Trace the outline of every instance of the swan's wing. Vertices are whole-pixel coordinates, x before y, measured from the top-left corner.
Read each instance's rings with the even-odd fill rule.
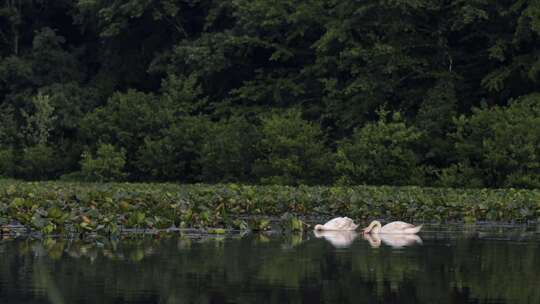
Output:
[[[395,221],[390,223],[389,223],[384,226],[384,229],[395,230],[403,230],[416,227],[414,225],[400,221]]]
[[[420,226],[415,226],[414,228],[410,228],[403,230],[407,233],[413,234],[418,233],[421,229],[423,225],[418,225]]]
[[[341,217],[336,217],[338,218],[334,218],[326,222],[324,225],[327,228],[335,228],[339,226],[342,219]]]
[[[357,227],[352,219],[345,217],[338,217],[333,219],[332,219],[325,223],[324,226],[326,230],[353,230]]]
[[[341,230],[354,230],[357,226],[352,219],[351,219],[347,217],[343,217],[339,224],[340,231]]]

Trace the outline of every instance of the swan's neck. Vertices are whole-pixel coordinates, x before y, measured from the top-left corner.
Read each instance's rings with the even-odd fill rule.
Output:
[[[315,225],[314,229],[318,231],[323,230],[324,230],[324,226],[319,224]]]
[[[382,226],[380,222],[378,221],[374,221],[369,225],[368,230],[368,232],[377,233],[379,233],[381,229]]]

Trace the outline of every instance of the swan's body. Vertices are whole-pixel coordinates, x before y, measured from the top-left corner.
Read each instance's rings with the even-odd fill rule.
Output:
[[[315,230],[314,235],[318,238],[323,237],[335,247],[338,248],[345,248],[349,246],[354,240],[358,236],[357,232],[350,230],[335,231]]]
[[[359,226],[355,224],[353,220],[347,217],[339,217],[331,220],[327,222],[323,225],[317,225],[313,228],[318,231],[324,230],[335,231],[349,231],[354,230]]]
[[[381,241],[387,245],[397,249],[406,246],[417,244],[422,244],[422,239],[418,235],[414,234],[364,234],[363,237],[369,242],[372,247],[377,248],[381,246]]]
[[[369,226],[363,229],[364,233],[370,233],[379,234],[377,233],[386,234],[415,234],[419,232],[423,225],[415,226],[411,224],[400,221],[395,221],[382,226],[379,221],[372,221]]]

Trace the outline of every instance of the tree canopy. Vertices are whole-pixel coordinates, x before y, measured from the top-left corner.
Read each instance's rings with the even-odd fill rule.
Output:
[[[400,0],[396,1],[276,0],[87,0],[69,1],[7,0],[0,3],[0,176],[30,179],[82,179],[151,181],[276,183],[285,184],[325,184],[334,183],[500,187],[540,187],[537,155],[540,143],[533,123],[540,119],[536,104],[540,103],[540,2],[531,0]]]

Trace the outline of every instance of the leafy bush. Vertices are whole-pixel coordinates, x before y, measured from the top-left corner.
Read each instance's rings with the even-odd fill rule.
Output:
[[[3,147],[16,145],[19,140],[21,139],[22,135],[16,120],[15,114],[15,110],[13,107],[6,105],[0,105],[0,144]]]
[[[260,128],[260,140],[257,145],[258,156],[254,165],[254,172],[262,183],[273,184],[321,184],[328,183],[332,177],[330,173],[333,166],[331,154],[325,145],[326,139],[319,125],[302,119],[300,110],[291,110],[282,114],[275,114],[262,119],[262,124]]]
[[[483,184],[498,187],[518,187],[535,188],[540,187],[540,128],[540,94],[533,94],[515,100],[507,107],[475,108],[472,115],[468,117],[462,116],[456,119],[457,130],[453,135],[456,139],[457,158],[460,163],[469,164],[475,170],[474,174],[482,180]],[[467,175],[461,178],[466,179]]]
[[[26,124],[23,129],[27,142],[33,145],[45,145],[48,141],[50,134],[53,129],[56,116],[53,115],[54,111],[54,107],[51,102],[50,96],[39,93],[32,98],[32,104],[34,109],[33,113],[28,113],[22,109],[22,116],[26,119]]]
[[[184,117],[179,120],[169,128],[162,131],[160,138],[157,139],[145,138],[144,142],[138,151],[137,155],[136,166],[145,176],[157,180],[172,180],[193,181],[197,180],[201,172],[200,165],[198,161],[202,148],[204,139],[210,130],[211,124],[207,118],[195,116],[193,117]]]
[[[166,78],[163,78],[161,85],[161,103],[167,105],[173,106],[177,112],[186,115],[193,115],[197,113],[206,106],[207,98],[203,97],[201,85],[200,87],[194,74],[188,77],[180,76],[173,74],[168,74]]]
[[[336,170],[339,175],[339,182],[346,184],[379,184],[404,185],[412,183],[422,172],[419,166],[419,160],[413,149],[422,135],[418,130],[405,124],[399,112],[394,113],[389,121],[387,117],[389,113],[382,110],[379,113],[379,120],[374,123],[368,123],[364,127],[355,129],[351,138],[341,141],[338,145]]]
[[[40,144],[23,149],[22,158],[18,167],[17,168],[17,175],[30,180],[40,180],[53,178],[60,162],[53,148],[43,144]]]
[[[62,174],[59,178],[60,181],[73,182],[83,182],[88,180],[88,179],[87,175],[85,175],[80,171],[73,171],[75,172],[65,173],[67,174]]]
[[[208,182],[221,182],[248,181],[251,173],[251,169],[254,159],[254,149],[257,138],[257,131],[254,125],[249,123],[246,119],[239,117],[234,117],[226,121],[214,123],[204,139],[198,160],[201,168],[201,180]]]
[[[2,148],[4,149],[0,149],[0,177],[13,177],[15,172],[15,157],[14,152],[12,148]]]
[[[484,186],[482,178],[477,170],[469,165],[462,163],[453,164],[448,167],[443,169],[438,172],[437,176],[437,180],[435,183],[436,186],[444,187],[465,188],[480,188]]]
[[[95,158],[87,151],[83,153],[81,163],[81,174],[86,180],[103,182],[108,181],[116,181],[124,179],[126,175],[123,171],[126,161],[126,153],[124,149],[117,150],[112,144],[101,144],[98,148],[96,157]]]
[[[453,79],[444,79],[439,81],[434,87],[428,90],[414,120],[416,125],[422,132],[422,137],[419,142],[423,156],[424,163],[440,167],[445,167],[449,165],[453,159],[455,153],[453,139],[449,138],[448,134],[455,131],[455,125],[452,120],[456,115],[457,111],[456,109],[458,102],[456,95],[456,90]]]
[[[189,118],[191,102],[199,97],[199,89],[193,79],[188,79],[171,76],[163,81],[162,96],[130,90],[124,93],[116,93],[110,98],[105,106],[98,108],[86,116],[81,126],[83,138],[89,142],[100,142],[116,143],[126,149],[126,168],[135,178],[168,179],[176,179],[187,173],[182,163],[187,162],[192,163],[192,159],[185,159],[186,155],[176,154],[183,150],[191,150],[190,146],[198,145],[194,151],[200,148],[199,140],[193,139],[198,143],[190,144],[193,136],[192,132],[198,133],[196,125],[202,120],[197,117]]]
[[[69,82],[65,83],[55,83],[49,86],[40,88],[40,92],[45,96],[47,96],[50,103],[54,108],[55,117],[54,122],[55,126],[54,130],[57,135],[68,135],[72,132],[80,127],[81,121],[86,113],[91,112],[98,104],[100,97],[100,93],[94,87],[83,87],[75,82]]]
[[[153,132],[167,126],[173,118],[165,112],[166,109],[161,109],[157,98],[152,94],[148,94],[130,89],[127,93],[116,93],[108,100],[107,105],[98,108],[86,116],[82,123],[82,134],[85,138],[94,142],[114,142],[130,151],[136,151],[137,147],[143,142],[144,138]]]

